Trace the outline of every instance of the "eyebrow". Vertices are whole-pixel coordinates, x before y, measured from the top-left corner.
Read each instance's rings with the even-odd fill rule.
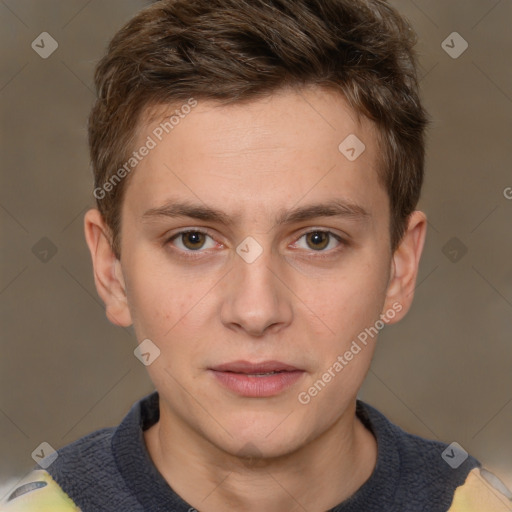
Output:
[[[315,204],[294,208],[290,210],[281,210],[278,214],[275,220],[275,225],[280,225],[291,224],[314,219],[320,217],[338,217],[345,218],[356,221],[367,221],[372,215],[361,206],[354,203],[347,202],[340,199],[335,199],[323,203]],[[187,217],[203,221],[207,221],[219,223],[228,226],[232,226],[236,224],[235,220],[223,211],[206,206],[185,201],[176,201],[170,200],[161,206],[147,210],[142,216],[143,220],[149,220],[156,219],[160,217],[166,218]],[[239,218],[240,214],[233,217]]]

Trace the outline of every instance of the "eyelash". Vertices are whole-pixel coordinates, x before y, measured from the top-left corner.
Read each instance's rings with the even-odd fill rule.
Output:
[[[344,247],[349,245],[348,242],[338,235],[329,230],[313,229],[302,234],[297,240],[297,241],[312,233],[319,233],[328,234],[330,238],[329,243],[333,237],[340,244],[337,248],[327,251],[323,250],[319,251],[311,251],[317,255],[309,256],[315,259],[322,259],[329,258],[341,251]],[[206,231],[199,229],[189,229],[187,230],[181,231],[173,235],[164,242],[164,245],[171,243],[180,237],[192,233],[200,233],[213,239],[213,237]],[[202,257],[201,253],[206,252],[201,249],[195,251],[189,250],[174,249],[179,252],[181,257],[188,260],[194,260]],[[193,253],[197,253],[197,255],[192,255]]]

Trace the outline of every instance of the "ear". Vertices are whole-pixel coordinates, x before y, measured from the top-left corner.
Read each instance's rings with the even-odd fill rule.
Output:
[[[425,214],[420,211],[414,211],[411,215],[408,222],[408,226],[399,246],[394,253],[391,262],[391,269],[384,309],[382,313],[386,318],[384,320],[389,324],[395,323],[402,319],[410,309],[414,295],[419,264],[426,236],[427,224],[427,220]],[[392,309],[395,313],[392,317],[384,314]]]
[[[110,231],[98,209],[91,209],[86,214],[84,220],[85,237],[91,254],[96,288],[99,295],[105,304],[107,317],[113,324],[124,327],[131,326],[132,320],[128,306],[125,283],[120,262],[116,257],[112,249]]]

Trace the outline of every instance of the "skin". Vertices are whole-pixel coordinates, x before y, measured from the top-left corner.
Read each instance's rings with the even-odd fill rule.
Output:
[[[222,106],[202,101],[141,163],[130,177],[122,209],[121,261],[111,251],[109,231],[95,208],[85,216],[85,234],[93,259],[95,282],[110,321],[123,327],[133,324],[139,342],[149,337],[160,349],[161,354],[147,369],[160,395],[160,421],[144,433],[148,451],[158,470],[180,496],[201,512],[240,511],[326,511],[350,496],[372,475],[378,451],[374,437],[355,416],[356,396],[370,365],[375,343],[375,337],[305,406],[298,401],[298,394],[310,388],[363,331],[398,303],[402,308],[388,323],[398,322],[410,308],[426,232],[426,216],[418,210],[411,215],[403,241],[394,253],[390,250],[388,195],[377,178],[378,150],[374,125],[366,119],[358,119],[340,94],[312,87],[301,91],[286,90],[243,105]],[[258,361],[277,360],[305,370],[300,380],[274,397],[262,398],[241,397],[218,383],[208,367],[236,360]],[[321,217],[277,225],[275,217],[283,211],[338,199],[364,209],[368,215]],[[185,217],[143,216],[150,210],[179,199],[221,210],[232,220],[231,224]],[[350,133],[365,143],[367,149],[352,163],[337,148]],[[257,240],[263,251],[257,260],[248,264],[235,250],[249,236]],[[190,228],[207,230],[209,236],[194,238],[184,236],[168,241],[176,233]],[[140,144],[160,121],[140,126]],[[345,241],[321,235],[320,240],[307,233],[329,230]]]

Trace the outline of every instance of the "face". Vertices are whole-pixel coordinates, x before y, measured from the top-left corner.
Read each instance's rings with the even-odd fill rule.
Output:
[[[161,398],[161,418],[231,454],[275,456],[293,451],[320,436],[348,414],[368,369],[383,315],[388,324],[400,319],[408,308],[412,291],[402,279],[414,280],[423,236],[417,228],[411,243],[393,255],[390,250],[388,197],[377,177],[379,151],[372,123],[357,119],[340,94],[312,88],[301,92],[283,91],[268,98],[241,105],[222,106],[202,101],[163,138],[158,130],[161,120],[173,114],[163,110],[159,119],[142,127],[140,146],[150,137],[157,143],[136,167],[127,187],[122,210],[121,263],[114,262],[115,276],[105,287],[118,283],[117,293],[102,290],[110,320],[122,325],[133,324],[139,342],[149,338],[161,353],[147,368]],[[357,158],[360,143],[339,146],[349,135],[355,135],[366,147]]]

